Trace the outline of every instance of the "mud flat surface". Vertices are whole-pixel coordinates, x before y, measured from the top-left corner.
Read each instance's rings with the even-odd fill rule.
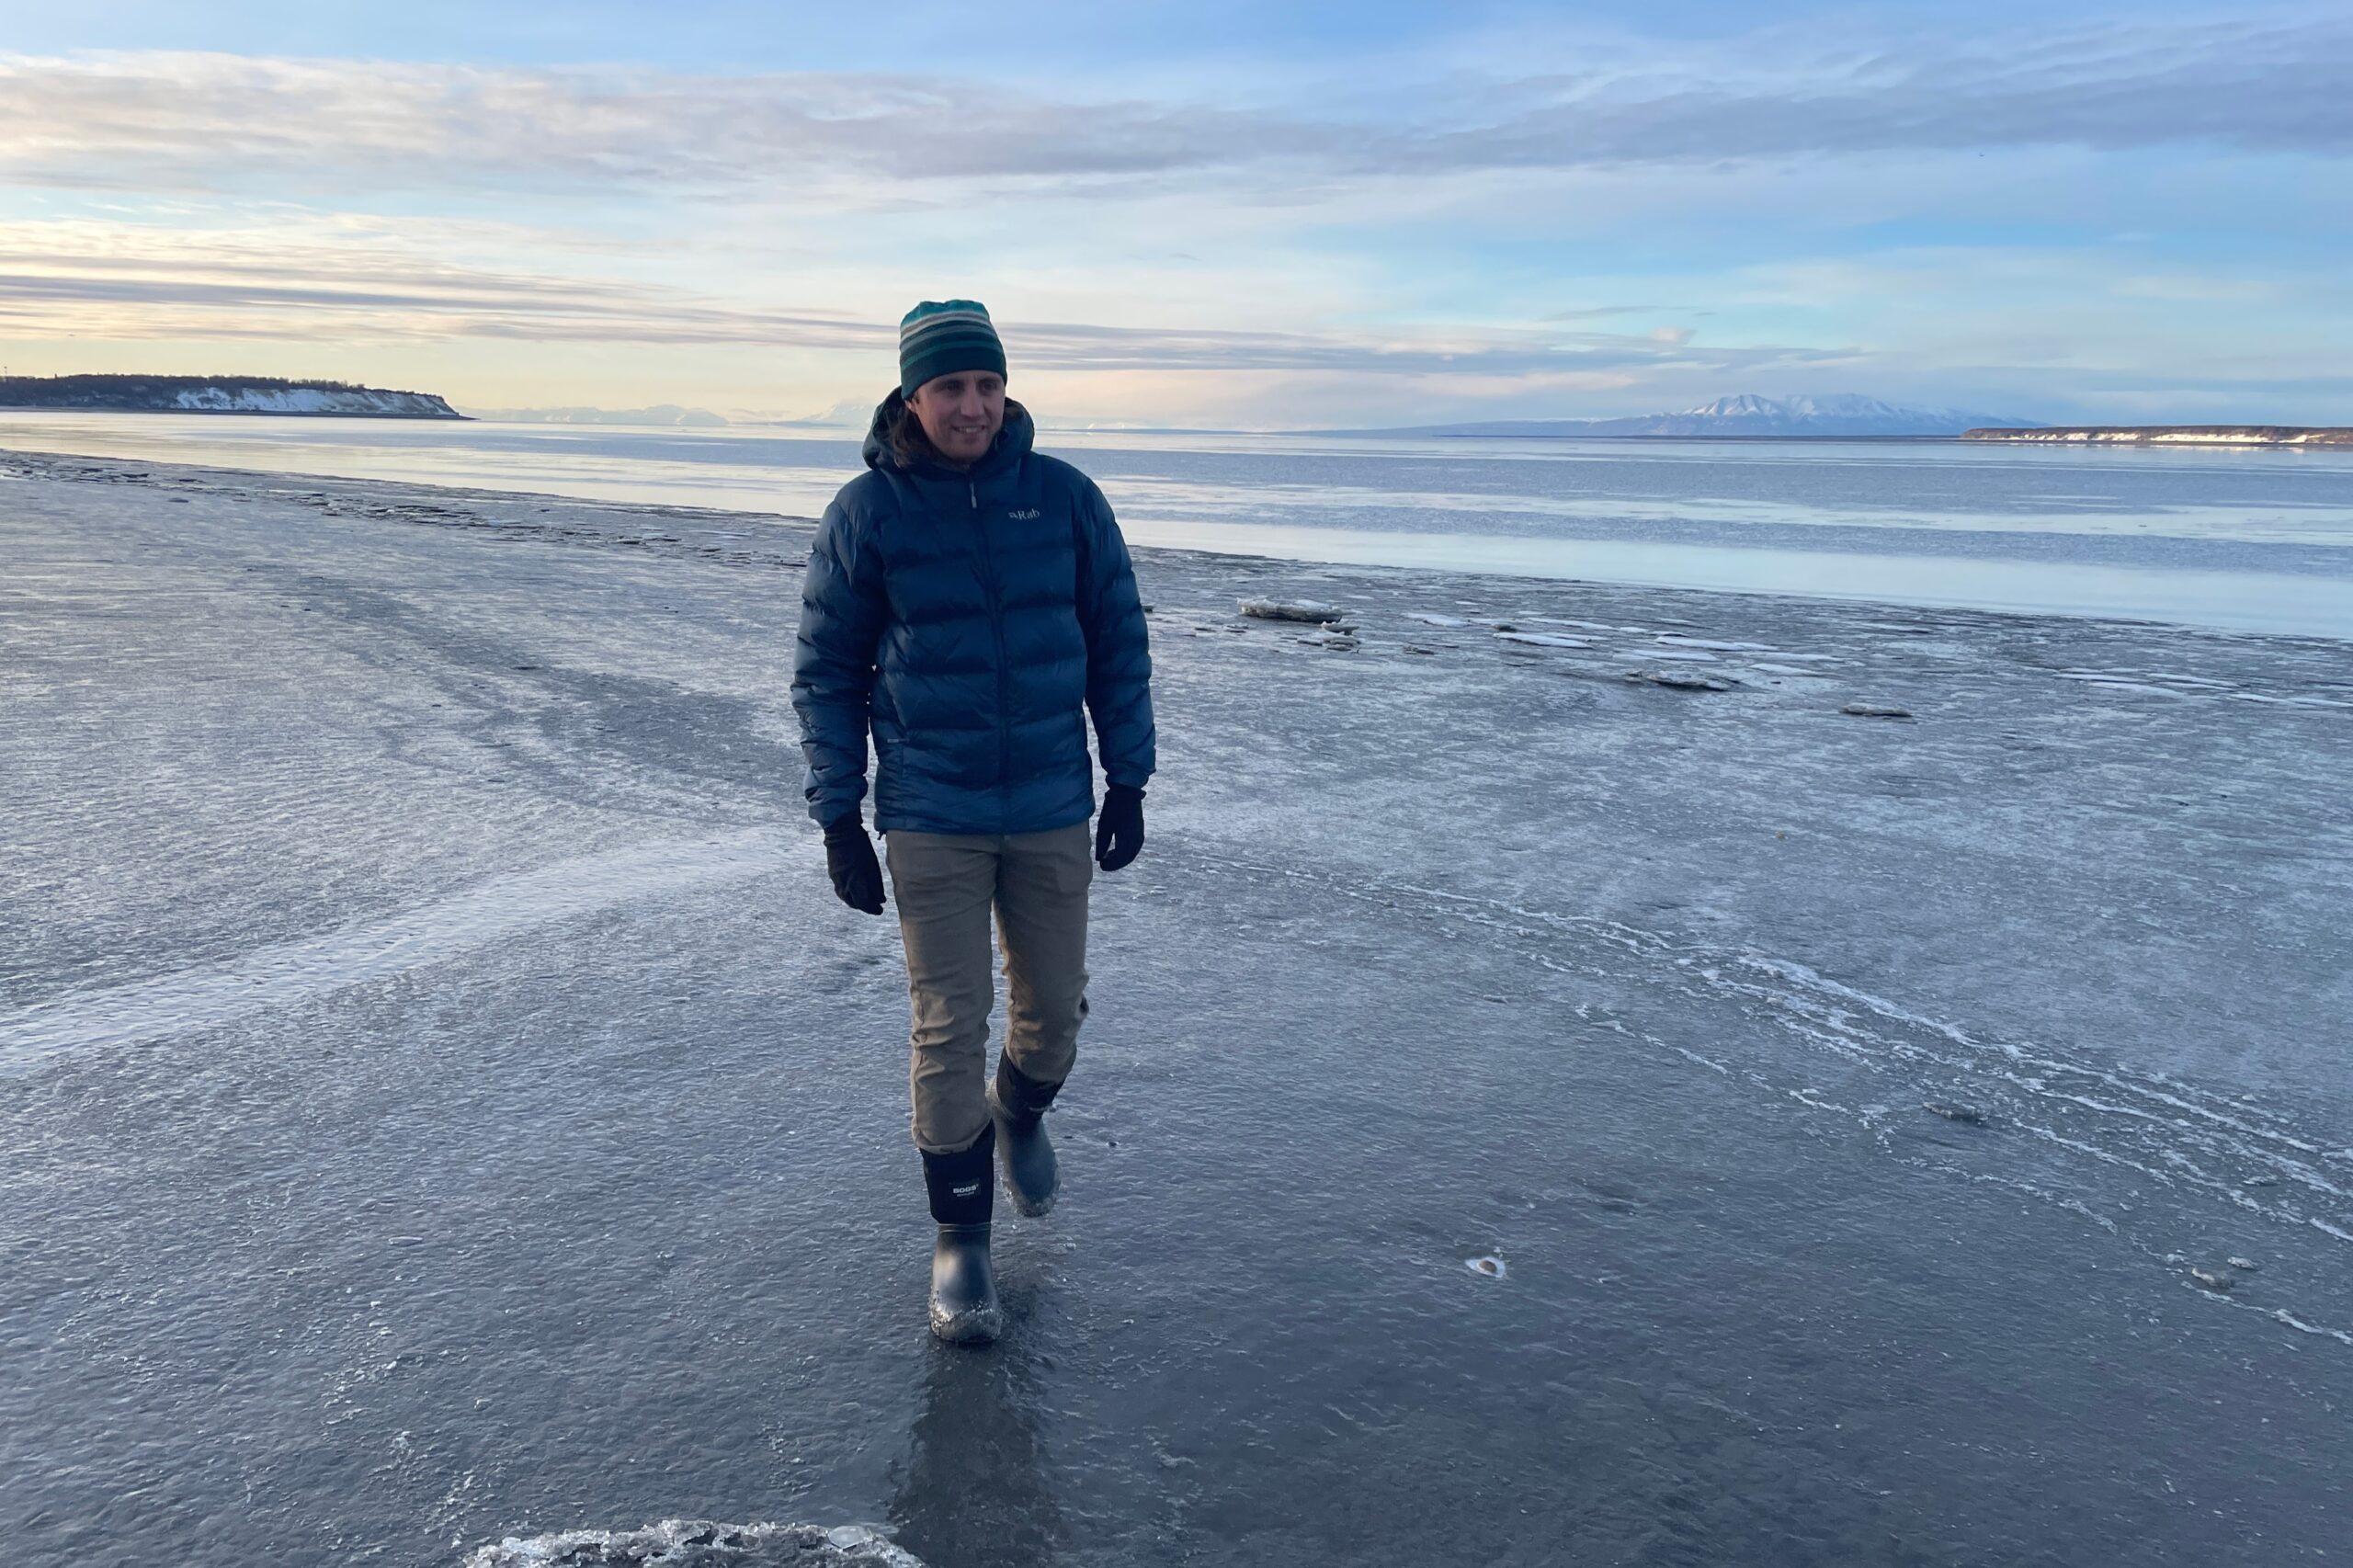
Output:
[[[788,674],[807,524],[789,518],[0,453],[0,1491],[24,1562],[110,1564],[920,1562],[931,1564],[2325,1562],[2343,1551],[2353,1389],[2353,649],[2326,640],[1143,551],[1165,755],[1143,859],[1097,884],[1092,1021],[1056,1128],[1067,1196],[1048,1221],[1006,1220],[999,1255],[1013,1329],[985,1354],[936,1347],[921,1323],[926,1218],[904,1119],[904,986],[894,927],[836,904],[800,803]],[[1244,597],[1332,606],[1336,623],[1240,617]]]

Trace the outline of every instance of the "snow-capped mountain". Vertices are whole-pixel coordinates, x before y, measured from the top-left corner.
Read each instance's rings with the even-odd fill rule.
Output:
[[[1609,419],[1493,421],[1349,433],[1422,436],[1578,438],[1661,437],[1949,437],[1986,426],[2033,426],[2040,422],[1954,409],[1909,407],[1854,394],[1774,398],[1740,393],[1681,411]]]
[[[1953,409],[1908,407],[1858,394],[1771,398],[1741,393],[1676,413],[1597,422],[1608,434],[1767,436],[1956,436],[1968,429],[1993,425],[2019,426],[2035,422]]]

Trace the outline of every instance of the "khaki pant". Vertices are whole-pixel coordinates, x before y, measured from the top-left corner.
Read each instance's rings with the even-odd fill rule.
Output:
[[[995,985],[990,954],[991,910],[995,914],[1009,991],[1005,1052],[1024,1074],[1043,1085],[1061,1085],[1071,1070],[1086,1006],[1085,958],[1089,890],[1094,870],[1090,826],[1084,822],[1049,833],[1005,835],[947,835],[892,830],[885,835],[886,856],[901,922],[912,1003],[911,1070],[914,1140],[927,1153],[952,1153],[969,1148],[986,1130],[986,1042]]]

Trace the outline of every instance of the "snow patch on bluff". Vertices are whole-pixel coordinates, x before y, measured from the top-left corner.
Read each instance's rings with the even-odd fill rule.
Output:
[[[453,418],[460,416],[438,395],[361,388],[332,389],[307,387],[276,388],[230,385],[184,389],[176,393],[174,405],[188,412],[254,413],[290,415],[326,415]]]

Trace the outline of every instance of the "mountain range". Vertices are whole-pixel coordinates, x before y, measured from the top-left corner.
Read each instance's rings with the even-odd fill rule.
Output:
[[[1342,435],[1546,438],[1640,437],[1957,437],[1966,430],[1989,426],[2029,427],[2039,422],[1963,410],[1908,407],[1854,394],[1773,398],[1740,393],[1682,411],[1604,419],[1483,421],[1457,424],[1321,433]]]
[[[696,428],[727,427],[732,421],[710,411],[671,404],[664,404],[631,410],[611,410],[589,406],[492,409],[474,410],[474,418],[512,423]]]
[[[638,409],[610,409],[590,406],[540,407],[472,410],[472,417],[515,423],[683,428],[766,428],[863,432],[872,416],[873,400],[856,399],[838,403],[822,414],[798,418],[766,417],[739,412],[733,418],[702,408],[665,403]]]

